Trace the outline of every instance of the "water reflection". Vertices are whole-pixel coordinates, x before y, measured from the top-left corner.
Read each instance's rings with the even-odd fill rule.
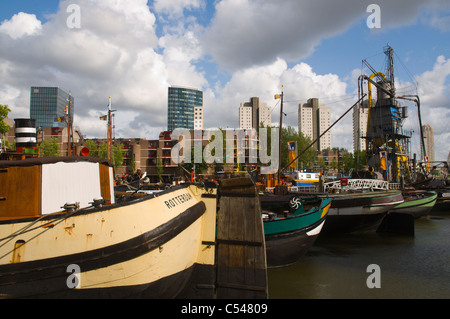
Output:
[[[403,236],[370,232],[366,233],[328,236],[320,236],[310,251],[302,260],[288,267],[269,269],[269,298],[434,298],[450,298],[450,212],[433,212],[431,218],[423,218],[415,221],[415,237]],[[381,288],[368,289],[366,282],[369,275],[366,268],[371,264],[376,264],[380,266],[381,272]]]

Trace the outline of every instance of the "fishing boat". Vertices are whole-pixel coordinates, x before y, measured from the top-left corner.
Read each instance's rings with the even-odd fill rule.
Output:
[[[5,298],[170,298],[178,297],[208,298],[213,296],[214,278],[214,247],[216,224],[217,188],[184,184],[153,194],[134,194],[117,202],[113,189],[113,170],[109,161],[84,157],[60,157],[56,158],[39,158],[16,161],[0,161],[0,297]]]
[[[268,267],[276,267],[291,264],[299,260],[309,249],[314,243],[323,228],[331,202],[331,198],[307,197],[302,197],[290,194],[291,195],[264,195],[260,196],[260,200],[263,214],[263,223],[266,246],[267,264]]]
[[[333,194],[328,194],[323,196],[330,196],[332,200],[331,206],[328,213],[327,221],[322,231],[323,234],[356,232],[372,230],[376,230],[390,209],[404,202],[401,191],[376,191],[372,192],[349,193]]]
[[[413,190],[408,191],[404,191],[402,194],[404,198],[404,202],[395,206],[389,210],[389,213],[400,213],[413,215],[415,219],[428,215],[433,208],[436,203],[437,199],[437,193],[433,191]]]

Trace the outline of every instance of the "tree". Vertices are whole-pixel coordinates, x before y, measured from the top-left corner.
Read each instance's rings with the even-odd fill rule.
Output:
[[[94,157],[99,157],[98,154],[98,147],[97,143],[93,140],[87,140],[85,144],[86,144],[86,146],[89,150],[89,156]]]
[[[347,152],[343,152],[342,159],[343,167],[344,171],[348,173],[350,169],[355,167],[356,164],[352,153]]]
[[[40,144],[40,156],[43,157],[49,157],[60,156],[60,153],[58,140],[56,137],[52,137],[50,140],[44,141]]]
[[[89,151],[89,156],[107,159],[108,157],[108,145],[107,143],[103,143],[99,145],[98,145],[96,141],[92,140],[87,140],[86,143],[86,147],[89,148],[90,152]],[[113,164],[116,171],[118,167],[122,165],[124,154],[122,150],[123,148],[123,144],[121,143],[116,143],[118,144],[113,145],[112,152],[113,150]]]
[[[287,143],[290,141],[297,141],[297,155],[304,151],[312,142],[310,138],[304,136],[302,132],[298,132],[293,128],[289,126],[282,129],[281,150],[281,165],[283,169],[288,163],[288,147]],[[298,162],[303,162],[303,167],[312,167],[317,156],[317,151],[312,145],[304,154],[297,159]]]
[[[197,174],[204,171],[208,169],[208,165],[202,155],[203,155],[203,148],[196,150],[194,146],[192,146],[191,149],[191,162],[189,163],[183,163],[182,166],[184,169],[190,172],[195,168],[195,171]],[[196,157],[198,158],[202,158],[202,162],[198,163],[194,162]],[[195,156],[197,151],[202,153],[201,154],[197,154],[197,156]]]
[[[6,132],[10,130],[10,126],[5,123],[4,124],[4,119],[7,118],[8,114],[12,111],[10,110],[8,105],[4,105],[0,104],[0,135],[2,135],[6,134]]]
[[[331,161],[330,167],[335,170],[338,169],[338,161],[337,163],[336,158],[333,158],[332,163]]]
[[[118,167],[122,165],[123,160],[124,156],[123,147],[124,147],[122,143],[118,143],[114,145],[113,146],[112,150],[113,154],[113,162],[115,170],[117,170]]]
[[[10,126],[3,122],[5,121],[2,121],[6,118],[11,110],[9,109],[8,105],[1,105],[0,103],[0,140],[4,141],[3,140],[2,138],[6,133],[6,132],[10,130]],[[0,148],[4,147],[2,146],[4,145],[0,145]]]

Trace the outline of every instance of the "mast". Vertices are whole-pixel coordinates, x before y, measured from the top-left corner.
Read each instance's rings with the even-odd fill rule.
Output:
[[[275,99],[280,99],[280,116],[279,135],[279,156],[278,179],[278,184],[280,183],[281,165],[281,152],[282,144],[281,146],[282,136],[282,130],[283,110],[283,99],[284,95],[283,88],[283,84],[281,94],[277,94],[275,95]]]
[[[111,96],[109,96],[108,113],[108,119],[107,138],[108,148],[107,153],[108,151],[107,157],[108,161],[113,162],[112,149],[112,122],[111,115],[112,117],[111,102]]]
[[[393,48],[388,45],[390,44],[387,44],[387,46],[384,52],[388,59],[387,71],[388,79],[391,85],[390,92],[393,98],[394,97],[395,97],[396,92],[395,88],[394,73],[394,69],[393,56],[394,52]]]
[[[71,98],[71,93],[69,90],[69,95],[68,104],[66,107],[66,115],[67,129],[68,141],[67,156],[71,156],[72,154],[72,145],[73,139],[72,132],[73,134],[72,128],[73,124],[72,113],[72,107],[71,103],[72,97]]]

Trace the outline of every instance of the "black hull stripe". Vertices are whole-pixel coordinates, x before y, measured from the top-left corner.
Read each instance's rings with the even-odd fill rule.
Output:
[[[47,259],[0,266],[0,286],[7,285],[19,282],[32,281],[37,278],[41,279],[67,276],[66,270],[68,265],[73,264],[77,264],[83,273],[133,259],[151,251],[168,242],[186,229],[205,213],[206,209],[204,202],[199,202],[170,221],[158,227],[139,236],[117,244],[90,251]]]

